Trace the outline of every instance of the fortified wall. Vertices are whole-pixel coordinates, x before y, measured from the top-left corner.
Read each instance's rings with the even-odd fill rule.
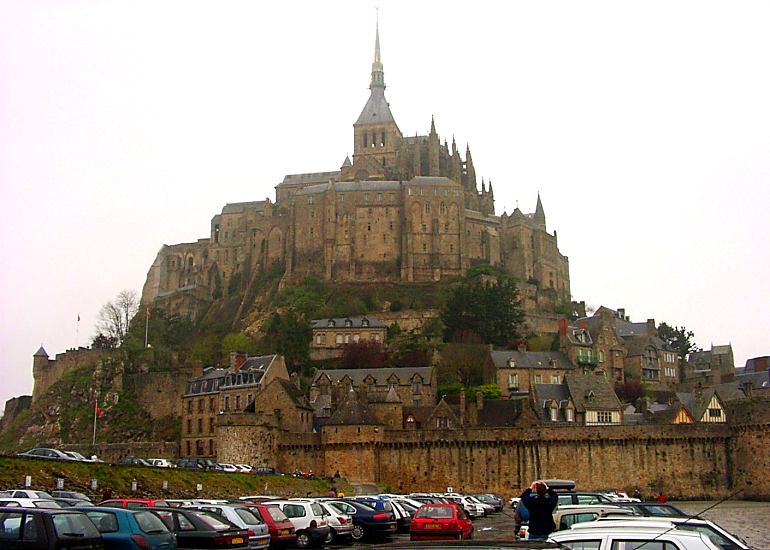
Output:
[[[50,359],[42,346],[33,356],[33,372],[34,384],[32,398],[32,406],[45,394],[49,388],[61,379],[66,372],[90,363],[95,367],[99,359],[111,353],[109,350],[103,350],[84,348],[72,349],[62,353],[56,354],[55,359]]]
[[[219,428],[219,458],[229,462],[256,462],[289,471],[311,469],[318,474],[329,476],[337,471],[352,481],[373,482],[389,485],[395,491],[436,491],[451,486],[462,492],[495,492],[506,495],[517,493],[537,478],[562,478],[575,480],[579,488],[586,490],[613,488],[638,489],[644,494],[656,494],[660,491],[678,498],[721,498],[730,492],[742,489],[741,498],[770,498],[770,483],[766,475],[770,461],[770,401],[753,404],[731,425],[697,425],[515,428],[412,431],[386,431],[376,426],[324,426],[319,434],[283,434],[266,424],[235,422]]]

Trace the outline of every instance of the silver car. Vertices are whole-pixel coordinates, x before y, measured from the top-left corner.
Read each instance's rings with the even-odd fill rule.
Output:
[[[247,506],[212,504],[191,504],[182,507],[212,513],[224,518],[238,527],[249,531],[249,550],[264,550],[268,548],[270,544],[270,537],[268,527],[265,523],[251,512]]]

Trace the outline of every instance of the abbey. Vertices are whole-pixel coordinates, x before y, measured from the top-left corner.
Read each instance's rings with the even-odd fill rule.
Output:
[[[242,287],[268,269],[281,269],[284,285],[310,275],[337,282],[429,282],[463,274],[474,263],[500,264],[522,281],[536,281],[543,289],[552,289],[562,302],[570,299],[569,263],[558,249],[556,232],[548,233],[542,201],[538,195],[535,213],[527,215],[517,208],[510,214],[495,215],[493,181],[479,183],[469,147],[463,157],[454,143],[441,142],[432,119],[428,135],[403,136],[385,97],[385,81],[377,28],[369,97],[353,127],[353,159],[346,157],[339,170],[289,175],[276,187],[276,200],[228,204],[212,219],[210,237],[193,242],[162,247],[148,273],[142,296],[143,304],[160,303],[171,309],[192,311],[230,289]]]

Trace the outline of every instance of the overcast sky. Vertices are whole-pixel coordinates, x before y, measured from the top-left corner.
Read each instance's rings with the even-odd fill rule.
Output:
[[[692,328],[701,347],[731,342],[739,366],[749,357],[770,354],[770,248],[767,242],[770,170],[770,5],[766,2],[397,2],[391,1],[315,2],[0,1],[0,300],[0,400],[32,392],[32,355],[42,343],[51,356],[90,341],[100,306],[124,288],[139,291],[160,246],[208,237],[210,219],[227,202],[274,199],[274,186],[288,173],[335,170],[352,150],[352,127],[367,99],[374,40],[375,6],[379,4],[382,54],[391,109],[404,135],[426,134],[433,114],[440,137],[470,146],[478,175],[493,180],[497,212],[533,211],[540,191],[550,231],[558,231],[560,251],[570,258],[573,297],[594,306],[624,307],[633,320],[655,319]]]

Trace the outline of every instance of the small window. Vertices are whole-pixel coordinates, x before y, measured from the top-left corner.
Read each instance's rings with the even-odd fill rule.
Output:
[[[310,195],[309,197],[308,195],[308,204],[312,205],[313,203],[314,205],[314,196]]]
[[[553,421],[558,421],[558,408],[554,407],[550,407],[550,420]]]
[[[574,411],[572,408],[568,408],[566,409],[565,410],[565,417],[567,422],[574,422]]]

